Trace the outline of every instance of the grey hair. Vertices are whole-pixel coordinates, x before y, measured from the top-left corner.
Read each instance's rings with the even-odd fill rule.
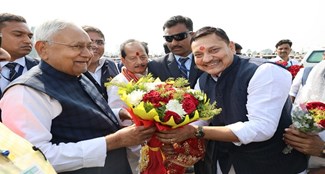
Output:
[[[66,28],[69,26],[74,25],[73,23],[62,20],[56,19],[52,20],[50,20],[43,23],[39,26],[36,28],[34,38],[36,42],[39,41],[50,41],[57,32]]]

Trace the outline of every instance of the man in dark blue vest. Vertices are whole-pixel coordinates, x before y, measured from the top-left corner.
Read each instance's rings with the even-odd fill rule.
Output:
[[[222,108],[222,112],[214,117],[210,122],[210,126],[198,126],[199,122],[194,126],[190,125],[186,126],[181,129],[158,133],[159,139],[165,143],[172,141],[179,142],[191,137],[204,138],[208,140],[205,158],[197,163],[196,168],[196,174],[216,174],[217,170],[227,174],[231,169],[237,174],[295,174],[306,171],[307,163],[307,156],[295,150],[288,154],[282,152],[286,145],[282,139],[284,131],[292,122],[290,115],[291,104],[288,95],[291,83],[291,76],[289,72],[283,68],[270,62],[266,63],[266,60],[243,57],[235,55],[235,49],[234,42],[230,41],[225,32],[221,28],[207,27],[203,27],[193,34],[191,47],[194,55],[197,67],[205,72],[200,76],[199,83],[196,85],[197,89],[203,90],[212,101],[216,101],[218,106]]]
[[[40,148],[58,173],[85,174],[102,174],[113,173],[130,174],[131,170],[127,160],[125,147],[140,144],[151,137],[155,130],[154,128],[148,128],[131,126],[121,129],[119,124],[103,96],[98,91],[92,82],[82,74],[87,70],[87,66],[93,55],[92,42],[86,32],[81,28],[72,23],[59,20],[52,20],[44,23],[37,28],[35,38],[36,42],[35,47],[42,60],[39,65],[18,78],[5,89],[0,105],[2,112],[3,123],[16,133],[30,141],[31,143]]]

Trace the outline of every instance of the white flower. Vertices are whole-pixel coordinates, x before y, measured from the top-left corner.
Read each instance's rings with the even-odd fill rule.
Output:
[[[131,92],[127,97],[127,101],[129,101],[131,105],[132,104],[134,106],[140,105],[139,104],[141,101],[143,97],[143,95],[147,92],[140,90],[135,90]]]
[[[302,125],[298,122],[293,122],[294,127],[299,128],[297,129],[302,128]]]
[[[146,87],[148,91],[154,90],[158,87],[155,87],[160,84],[165,84],[162,82],[155,82],[151,83],[146,83]]]
[[[178,115],[182,117],[182,116],[186,115],[186,113],[183,109],[181,104],[180,104],[178,100],[171,100],[167,103],[166,108],[166,110],[172,111],[178,114]]]

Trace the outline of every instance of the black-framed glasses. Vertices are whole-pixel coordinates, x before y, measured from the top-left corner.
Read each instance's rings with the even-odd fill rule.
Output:
[[[94,43],[98,45],[101,46],[105,44],[105,41],[101,39],[97,39],[99,40],[91,40],[93,44]]]
[[[170,35],[163,36],[167,43],[168,42],[172,42],[173,40],[173,39],[177,41],[181,41],[187,38],[189,33],[189,31],[185,32],[179,33],[178,34]]]
[[[70,48],[74,51],[82,52],[85,48],[86,49],[89,51],[93,51],[92,44],[91,42],[87,44],[83,44],[79,43],[74,45],[69,45],[71,44],[57,42],[51,41],[44,41],[46,42],[56,44],[65,46]]]

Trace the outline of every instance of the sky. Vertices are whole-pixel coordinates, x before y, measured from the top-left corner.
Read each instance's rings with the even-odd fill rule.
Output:
[[[36,27],[46,20],[59,18],[74,22],[79,25],[91,25],[100,28],[104,34],[106,39],[105,51],[111,54],[117,54],[120,44],[128,39],[135,39],[149,43],[149,54],[159,54],[163,53],[164,33],[162,27],[165,21],[172,16],[177,15],[183,15],[191,18],[194,24],[194,31],[202,27],[207,26],[219,27],[225,30],[230,40],[239,43],[243,48],[242,52],[246,52],[249,49],[253,51],[260,51],[266,49],[275,50],[275,44],[282,39],[290,39],[293,43],[292,49],[299,52],[303,52],[316,47],[325,47],[325,0],[221,0],[113,0],[50,0],[1,0],[0,7],[0,13],[5,12],[17,14],[26,18],[27,22],[30,27]]]

